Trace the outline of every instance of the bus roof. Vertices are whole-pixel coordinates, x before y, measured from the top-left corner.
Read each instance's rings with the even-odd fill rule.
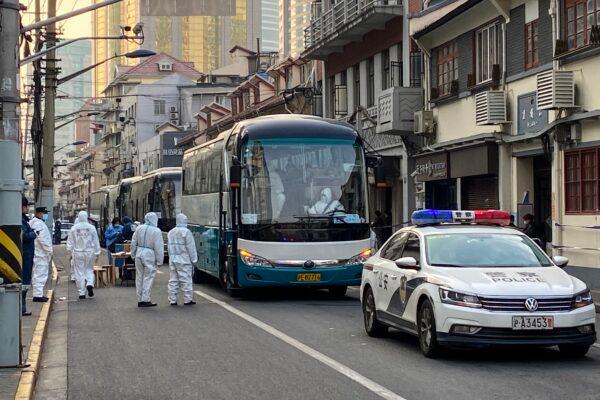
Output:
[[[119,185],[105,185],[107,186],[103,186],[92,192],[90,192],[90,194],[101,193],[107,193],[112,189],[118,186]]]
[[[149,172],[148,172],[140,177],[138,178],[144,178],[157,175],[168,174],[181,174],[183,168],[179,167],[164,167],[162,168],[156,169]]]
[[[290,114],[284,114],[282,115],[273,115],[261,117],[240,121],[236,126],[240,128],[243,136],[247,136],[252,139],[278,137],[303,137],[326,138],[355,140],[358,136],[355,130],[350,124],[336,120],[306,115]]]

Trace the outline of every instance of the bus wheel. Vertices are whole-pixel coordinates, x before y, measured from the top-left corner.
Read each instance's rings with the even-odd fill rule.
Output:
[[[338,298],[344,298],[346,294],[347,290],[347,286],[333,286],[328,288],[331,297]]]
[[[203,272],[198,269],[195,267],[194,266],[193,277],[193,283],[198,284],[204,283],[206,282],[206,278]]]

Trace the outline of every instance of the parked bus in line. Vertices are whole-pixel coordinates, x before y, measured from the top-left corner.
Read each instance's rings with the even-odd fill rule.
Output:
[[[111,193],[115,193],[118,189],[118,185],[112,185],[108,186],[104,186],[93,192],[88,195],[88,213],[90,220],[92,220],[97,230],[102,246],[104,246],[104,232],[114,213],[114,206],[111,208]],[[113,198],[112,204],[114,204],[114,196]]]
[[[223,132],[215,139],[186,151],[183,160],[183,182],[182,211],[189,217],[189,226],[195,237],[199,258],[194,275],[195,281],[200,281],[207,274],[217,277],[230,294],[234,295],[244,288],[275,286],[310,286],[328,288],[332,296],[344,296],[349,285],[360,285],[363,263],[370,254],[370,233],[367,209],[367,176],[366,159],[362,141],[353,128],[345,123],[309,116],[277,115],[238,122],[231,130]]]
[[[127,215],[134,220],[143,222],[145,214],[152,211],[158,215],[158,226],[163,232],[167,232],[171,229],[175,227],[175,215],[181,211],[181,167],[166,167],[154,170],[144,175],[137,177],[131,184],[129,190],[122,190],[122,198],[120,199],[122,208],[122,213],[121,217]]]

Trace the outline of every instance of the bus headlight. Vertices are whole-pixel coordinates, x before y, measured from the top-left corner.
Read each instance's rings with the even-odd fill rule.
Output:
[[[367,249],[365,250],[364,250],[360,253],[350,258],[346,263],[346,265],[352,265],[365,263],[367,260],[371,255],[371,249]]]
[[[266,259],[255,255],[246,250],[239,250],[239,254],[242,260],[246,265],[254,267],[272,267],[271,263]]]

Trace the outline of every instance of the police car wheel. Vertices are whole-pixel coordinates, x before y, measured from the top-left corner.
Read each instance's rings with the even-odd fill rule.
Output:
[[[341,298],[345,297],[347,290],[347,286],[333,286],[328,288],[329,293],[331,297],[336,298]]]
[[[564,356],[576,358],[585,356],[589,350],[590,346],[588,345],[570,345],[567,344],[563,345],[559,345],[559,350]]]
[[[375,301],[372,289],[368,286],[364,293],[363,304],[362,303],[365,329],[367,334],[372,337],[380,337],[385,335],[388,331],[388,327],[384,325],[377,319],[376,312]]]
[[[417,326],[419,342],[422,353],[427,357],[431,358],[436,357],[439,353],[439,345],[437,341],[435,318],[433,308],[429,300],[424,300],[418,311],[418,315]]]

